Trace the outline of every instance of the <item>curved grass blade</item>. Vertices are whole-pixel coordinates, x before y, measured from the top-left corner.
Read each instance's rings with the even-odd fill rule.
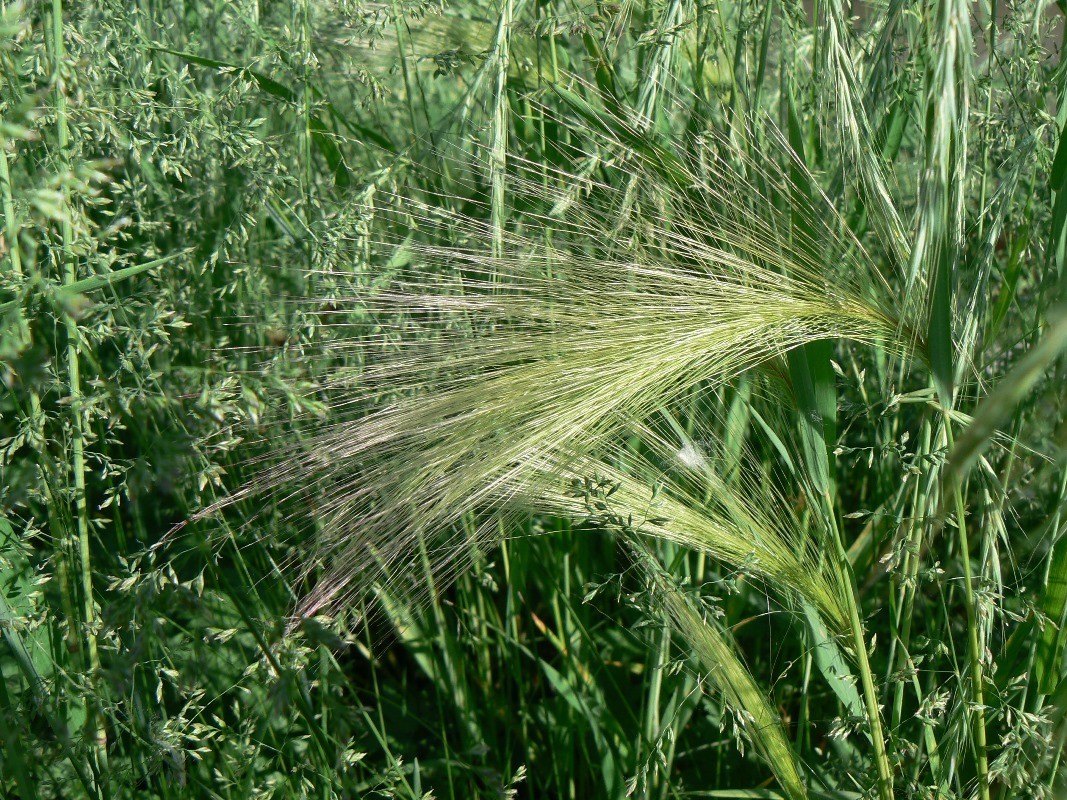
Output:
[[[706,670],[706,677],[723,695],[735,713],[735,717],[774,774],[787,797],[796,800],[809,797],[797,758],[789,742],[781,717],[770,703],[735,649],[728,632],[711,616],[698,610],[691,599],[664,573],[662,567],[642,544],[631,539],[628,543],[637,563],[651,583],[665,615],[690,645]]]

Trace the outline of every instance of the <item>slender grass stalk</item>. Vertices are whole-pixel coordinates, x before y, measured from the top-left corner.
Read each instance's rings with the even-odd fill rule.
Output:
[[[312,231],[312,212],[315,206],[313,195],[315,183],[314,177],[312,124],[313,116],[313,89],[309,76],[314,55],[312,48],[312,36],[309,4],[308,0],[299,0],[298,8],[294,12],[294,16],[298,16],[296,27],[300,33],[300,77],[302,86],[301,99],[302,123],[302,152],[304,169],[302,178],[303,190],[303,223],[306,232]],[[313,247],[313,236],[304,236],[304,245],[307,274],[310,284],[307,291],[314,292]]]
[[[663,731],[664,725],[661,702],[663,687],[664,672],[667,668],[670,655],[671,639],[671,629],[665,626],[658,634],[656,642],[651,649],[652,664],[646,693],[642,734],[645,745],[652,748]],[[654,773],[651,783],[658,776]],[[658,770],[658,763],[654,769]]]
[[[985,706],[985,695],[983,661],[983,651],[979,643],[977,609],[975,601],[976,589],[972,573],[964,494],[960,477],[955,475],[951,478],[950,488],[953,498],[960,553],[963,565],[964,597],[967,620],[968,654],[971,688],[973,722],[975,726],[974,739],[979,793],[982,800],[988,800],[990,795]],[[950,450],[955,445],[951,427],[951,420],[945,419],[945,432]]]
[[[490,205],[492,231],[492,254],[494,258],[501,258],[504,248],[505,192],[509,124],[508,115],[509,109],[507,89],[507,80],[509,65],[509,47],[513,8],[513,0],[501,0],[500,14],[493,46],[493,58],[496,64],[494,103],[491,127],[491,141],[489,158],[491,193]]]
[[[905,542],[903,548],[902,578],[897,602],[899,622],[891,651],[891,665],[898,675],[895,686],[890,721],[890,730],[897,730],[901,724],[905,689],[905,676],[910,673],[917,702],[922,702],[923,691],[919,681],[919,672],[911,653],[915,614],[915,599],[919,582],[920,557],[923,543],[923,519],[936,513],[938,499],[938,475],[932,470],[915,476],[910,498],[910,512],[907,518]],[[930,727],[924,725],[923,740],[932,773],[937,777],[936,795],[941,798],[947,791],[941,771],[941,762],[937,741]],[[924,464],[931,452],[931,423],[924,414],[915,460]]]
[[[404,83],[407,112],[411,128],[410,135],[414,136],[418,128],[417,112],[415,100],[415,95],[411,73],[413,71],[410,63],[413,52],[413,47],[408,36],[409,47],[405,49],[402,23],[402,15],[394,1],[393,8],[394,18],[393,22],[396,33],[399,58]],[[429,109],[424,107],[424,112],[428,117]],[[412,49],[412,53],[408,53],[408,49]],[[431,133],[431,143],[434,135]]]
[[[68,391],[71,402],[71,466],[74,484],[79,589],[81,596],[80,619],[90,683],[95,687],[101,667],[96,634],[98,623],[92,581],[91,553],[87,502],[86,498],[84,412],[82,408],[79,350],[80,335],[77,322],[69,313],[64,315],[64,326],[67,338],[66,359]],[[69,168],[68,160],[70,141],[67,114],[66,82],[63,75],[65,55],[63,6],[61,0],[51,0],[51,47],[54,64],[57,143],[60,169],[65,173]],[[100,782],[103,795],[107,797],[107,733],[101,716],[91,700],[88,704],[87,724],[92,733],[96,776]],[[61,223],[61,239],[59,255],[63,284],[69,287],[77,281],[72,250],[74,236],[70,215],[74,210],[68,199],[68,207]]]
[[[8,246],[8,256],[13,274],[18,277],[22,277],[23,271],[19,239],[19,227],[16,219],[8,161],[6,136],[0,135],[0,191],[2,195],[5,229]]]
[[[883,731],[877,688],[867,652],[868,647],[856,590],[855,578],[839,531],[831,516],[833,527],[833,539],[837,545],[837,562],[840,573],[839,581],[844,593],[844,605],[848,613],[848,621],[866,709],[877,773],[878,796],[882,800],[894,800],[893,776],[888,757],[885,735]]]
[[[907,519],[907,530],[903,552],[903,575],[899,592],[897,617],[899,624],[893,645],[897,648],[892,668],[898,672],[907,668],[911,660],[910,654],[911,638],[922,538],[920,504],[930,497],[930,492],[936,485],[936,478],[932,474],[927,476],[926,487],[922,485],[921,476],[917,476],[913,482],[910,504],[912,510]],[[895,687],[890,720],[890,729],[895,729],[900,725],[904,698],[904,681],[899,681]],[[930,452],[931,431],[929,420],[923,419],[919,446],[917,452],[921,458]]]
[[[989,16],[986,34],[987,58],[986,78],[987,82],[985,110],[985,116],[987,120],[992,120],[992,108],[994,92],[994,85],[993,78],[996,59],[997,29],[997,0],[988,0],[989,6]],[[983,137],[982,170],[981,188],[979,198],[980,208],[984,209],[989,191],[991,136],[988,126]],[[982,214],[979,219],[979,238],[983,234],[987,215]]]

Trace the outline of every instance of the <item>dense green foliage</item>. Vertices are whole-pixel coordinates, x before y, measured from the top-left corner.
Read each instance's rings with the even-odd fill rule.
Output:
[[[1037,3],[770,1],[360,3],[346,0],[29,0],[0,7],[0,797],[559,797],[1050,797],[1067,791],[1061,757],[1067,732],[1067,512],[1064,265],[1067,255],[1067,80],[1059,9]]]

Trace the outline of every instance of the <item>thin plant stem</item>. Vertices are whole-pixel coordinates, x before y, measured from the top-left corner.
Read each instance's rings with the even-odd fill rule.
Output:
[[[9,258],[12,272],[16,276],[22,276],[23,272],[21,257],[21,252],[18,241],[19,230],[16,219],[9,168],[7,157],[7,140],[0,135],[0,190],[2,197],[5,226],[5,232],[9,248]]]
[[[75,498],[78,561],[81,598],[81,617],[91,686],[95,683],[101,669],[96,636],[97,620],[93,595],[87,502],[86,497],[83,412],[78,348],[79,338],[78,323],[68,312],[63,319],[67,340],[66,360],[72,431],[71,453]],[[63,173],[69,170],[68,155],[70,140],[67,113],[66,89],[62,74],[65,53],[63,11],[62,0],[52,0],[52,51],[54,62],[57,143],[60,168]],[[103,794],[107,796],[107,732],[93,702],[87,704],[87,724],[92,733],[97,775],[102,782]],[[61,224],[61,246],[62,280],[65,287],[76,283],[74,261],[71,252],[74,237],[71,216],[73,209],[68,207]]]
[[[880,800],[893,800],[893,778],[888,759],[885,740],[881,722],[877,691],[868,657],[864,629],[860,618],[853,573],[846,560],[842,565],[842,582],[845,588],[849,617],[849,622],[862,686],[864,702],[867,709],[871,738],[875,753],[875,759],[878,776],[878,793]]]
[[[989,772],[983,683],[984,679],[978,633],[977,608],[974,600],[975,590],[970,561],[970,553],[965,514],[965,503],[959,476],[953,475],[951,486],[963,568],[965,609],[967,617],[970,680],[972,685],[973,720],[975,725],[974,740],[980,800],[990,800]],[[945,430],[950,452],[954,445],[954,439],[951,428],[951,420],[945,419]]]
[[[494,46],[494,55],[496,63],[496,78],[494,111],[492,125],[490,164],[491,199],[492,253],[494,258],[500,258],[503,252],[505,204],[505,183],[507,162],[508,122],[507,78],[509,66],[509,48],[512,13],[512,0],[502,0]]]

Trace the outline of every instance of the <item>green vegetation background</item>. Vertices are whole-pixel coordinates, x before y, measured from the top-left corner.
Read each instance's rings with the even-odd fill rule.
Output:
[[[1045,3],[779,1],[357,3],[340,0],[51,2],[0,3],[0,598],[0,795],[23,798],[110,797],[767,797],[795,794],[765,739],[712,664],[637,569],[627,523],[531,515],[512,523],[508,543],[469,554],[470,568],[439,587],[431,558],[417,576],[427,602],[389,601],[368,627],[357,623],[361,604],[290,625],[290,613],[315,584],[316,517],[283,491],[239,497],[220,512],[167,535],[336,419],[357,419],[337,375],[358,375],[364,354],[352,342],[379,332],[352,300],[383,287],[441,232],[406,216],[406,198],[503,230],[539,211],[511,195],[512,162],[627,187],[612,159],[663,142],[687,159],[711,130],[763,168],[797,181],[793,153],[880,268],[928,237],[952,263],[899,290],[902,320],[920,320],[905,373],[890,350],[839,341],[811,356],[815,388],[833,385],[824,452],[838,471],[830,516],[840,525],[886,729],[883,738],[898,797],[1052,796],[1063,784],[1065,525],[1063,313],[1054,311],[1065,256],[1067,72],[1060,63],[1062,16]],[[854,797],[885,790],[853,646],[825,630],[809,605],[708,554],[657,541],[650,551],[675,579],[699,587],[705,623],[731,641],[771,704],[812,796]],[[725,413],[709,432],[778,478],[785,449],[804,459],[806,401],[794,360],[782,353],[713,391]],[[940,480],[955,426],[980,459],[956,489]],[[791,518],[813,513],[802,481],[784,480]],[[760,213],[754,198],[724,195],[740,216]],[[457,228],[446,246],[493,246]],[[608,485],[586,484],[580,495],[597,510]],[[1019,389],[980,406],[998,384]],[[767,200],[789,214],[789,191]],[[699,385],[686,413],[702,417]],[[947,535],[966,517],[971,538]],[[575,200],[596,208],[593,190]]]

